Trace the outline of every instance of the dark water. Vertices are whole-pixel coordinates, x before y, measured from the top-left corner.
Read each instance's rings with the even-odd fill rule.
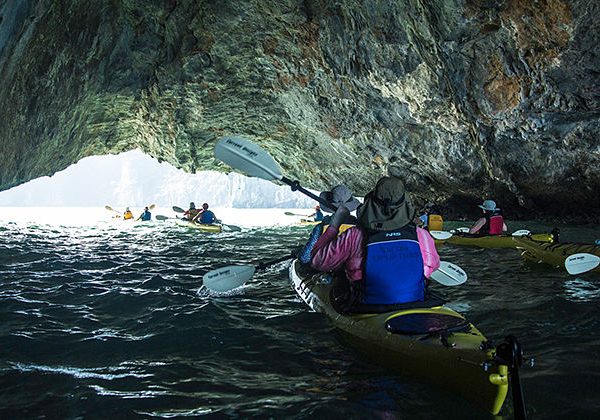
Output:
[[[322,315],[310,313],[289,287],[285,262],[255,276],[251,283],[229,296],[213,296],[200,288],[202,273],[230,263],[252,263],[281,257],[308,234],[307,228],[256,229],[238,233],[204,236],[162,223],[123,230],[110,226],[89,227],[29,226],[1,223],[0,234],[0,418],[180,417],[184,416],[286,418],[491,418],[444,391],[393,374],[362,358],[341,342]],[[535,356],[536,366],[522,370],[527,409],[531,418],[597,417],[600,412],[600,276],[590,274],[574,277],[549,267],[524,265],[516,251],[445,247],[439,251],[443,259],[460,264],[471,277],[464,286],[441,289],[454,308],[467,315],[490,339],[499,341],[509,333],[519,337],[528,356]],[[600,228],[562,228],[564,241],[589,241],[600,237]],[[510,419],[512,407],[509,400],[501,413]],[[552,226],[533,226],[538,231]],[[533,224],[510,226],[516,229]]]

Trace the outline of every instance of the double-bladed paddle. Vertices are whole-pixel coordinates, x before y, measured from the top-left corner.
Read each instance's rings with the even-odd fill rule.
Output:
[[[565,267],[569,274],[574,275],[583,273],[594,269],[600,265],[600,259],[597,255],[586,253],[577,253],[570,256],[566,258],[564,263]]]
[[[226,292],[241,286],[251,279],[255,271],[263,269],[277,263],[291,259],[291,256],[286,256],[281,258],[254,266],[248,265],[232,265],[209,271],[203,277],[203,283],[206,288],[218,292]],[[458,266],[448,262],[442,261],[439,268],[431,274],[430,279],[435,281],[445,286],[455,286],[465,283],[467,279],[467,274]]]
[[[248,176],[260,178],[271,181],[278,180],[290,186],[293,191],[299,191],[329,208],[337,209],[335,206],[300,186],[299,181],[293,181],[283,176],[278,165],[271,155],[257,145],[245,139],[233,135],[220,139],[215,146],[215,157]],[[204,278],[204,284],[209,289],[217,284],[221,292],[240,286],[250,279],[254,273],[255,268],[251,266],[239,266],[230,266],[208,272]],[[462,284],[467,280],[467,275],[461,268],[452,263],[442,262],[439,269],[431,275],[431,279],[448,286]]]
[[[217,220],[219,224],[221,224],[225,229],[225,230],[233,232],[237,232],[242,230],[241,228],[235,225],[232,225],[223,223],[219,220]],[[173,206],[172,208],[175,212],[179,213],[183,213],[186,211],[182,208],[177,206]]]

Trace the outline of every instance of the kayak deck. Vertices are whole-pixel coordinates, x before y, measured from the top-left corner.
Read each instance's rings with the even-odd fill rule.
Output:
[[[334,309],[330,301],[331,283],[323,273],[304,278],[299,275],[296,269],[298,263],[296,259],[291,265],[289,275],[295,291],[310,308],[317,312],[324,313],[350,344],[371,359],[398,372],[438,385],[460,395],[493,414],[497,414],[503,405],[508,389],[507,366],[494,363],[495,350],[481,333],[460,314],[444,306],[405,309],[375,314],[341,314]],[[390,332],[390,325],[397,317],[418,316],[452,317],[465,328],[443,330],[429,333],[408,334]],[[484,365],[489,367],[487,371],[483,370]]]

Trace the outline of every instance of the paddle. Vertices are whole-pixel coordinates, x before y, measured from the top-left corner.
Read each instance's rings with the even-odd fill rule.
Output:
[[[445,286],[454,286],[459,285],[465,283],[468,277],[464,270],[458,266],[449,262],[441,261],[440,263],[440,267],[430,275],[430,279],[435,281]]]
[[[227,231],[233,232],[237,232],[243,230],[238,226],[234,225],[226,224],[219,220],[217,220],[218,223],[222,225],[225,229]],[[179,213],[183,213],[186,211],[185,210],[177,206],[173,206],[172,208],[175,212]]]
[[[155,218],[160,221],[163,221],[171,219],[178,219],[176,218],[169,217],[162,215],[156,215]]]
[[[434,231],[429,231],[430,235],[435,239],[440,240],[446,240],[453,236],[453,233],[445,231],[440,231],[432,230]]]
[[[203,277],[203,283],[206,288],[218,292],[225,292],[241,286],[252,278],[256,270],[260,270],[268,267],[274,264],[288,260],[292,258],[292,256],[288,255],[278,259],[261,263],[256,266],[244,265],[232,265],[209,271]]]
[[[595,269],[600,263],[600,259],[597,255],[586,253],[578,253],[570,256],[566,259],[564,265],[569,274],[574,275],[583,273]]]
[[[290,212],[286,212],[283,214],[290,216],[294,216],[309,217],[309,215],[299,214],[294,213]]]
[[[225,292],[241,286],[252,278],[256,270],[260,270],[277,263],[285,261],[292,258],[291,256],[286,256],[275,260],[264,263],[260,263],[256,267],[248,265],[232,265],[209,271],[203,277],[203,282],[204,286],[211,290],[219,292]],[[467,279],[467,274],[458,266],[448,262],[442,261],[439,268],[431,274],[430,279],[435,281],[445,286],[455,286],[465,283]]]
[[[109,205],[105,205],[104,208],[109,211],[111,211],[117,213],[118,217],[122,216],[121,215],[120,212],[119,212],[115,210],[110,206]]]
[[[524,229],[520,230],[519,230],[512,233],[512,236],[515,237],[527,236],[531,234],[532,233],[528,230]]]
[[[227,136],[219,140],[215,146],[214,154],[216,158],[220,160],[250,177],[256,177],[271,181],[278,180],[290,186],[293,191],[299,191],[316,201],[334,210],[338,208],[323,199],[300,186],[299,181],[293,181],[283,176],[279,167],[272,156],[259,146],[245,139],[235,136]]]

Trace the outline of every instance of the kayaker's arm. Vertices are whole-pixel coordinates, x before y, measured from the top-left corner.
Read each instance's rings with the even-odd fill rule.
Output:
[[[359,228],[355,227],[349,229],[337,236],[338,230],[334,227],[326,230],[317,241],[313,249],[311,265],[317,270],[326,272],[329,271],[336,271],[344,268],[348,280],[353,281],[357,281],[362,280],[362,265],[364,258],[363,236],[362,232]]]
[[[471,228],[470,228],[468,233],[473,234],[477,234],[480,230],[486,223],[486,219],[485,218],[481,218],[475,222]]]
[[[424,272],[425,277],[428,278],[432,275],[430,274],[440,267],[440,258],[431,235],[425,230],[421,228],[417,228],[417,235],[420,248],[423,260]]]

